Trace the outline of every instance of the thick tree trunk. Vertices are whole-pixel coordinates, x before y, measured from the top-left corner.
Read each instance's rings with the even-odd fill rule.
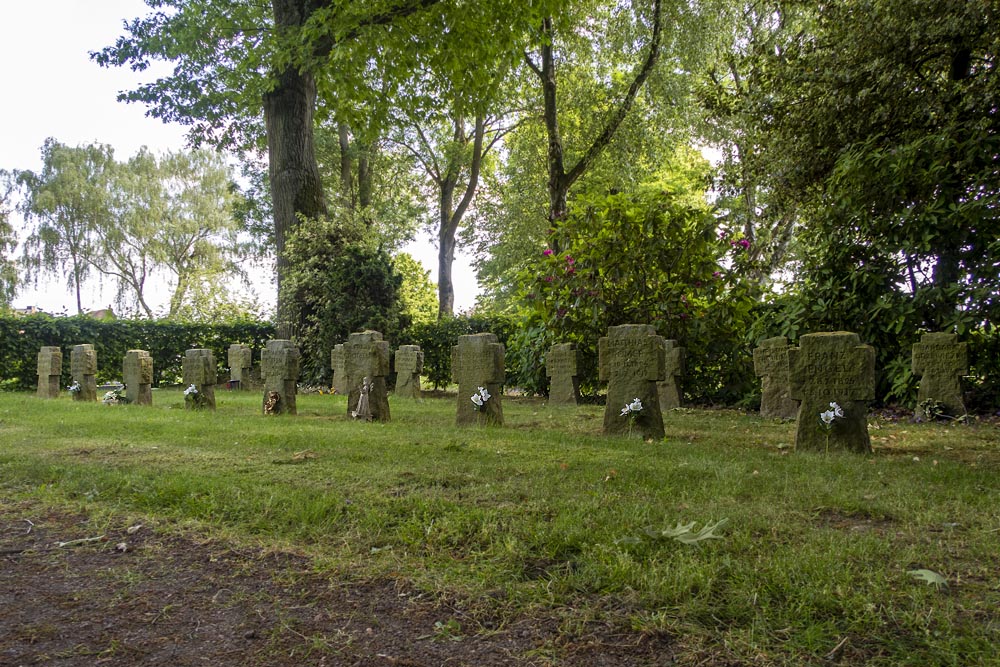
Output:
[[[453,210],[455,190],[457,186],[462,167],[457,158],[452,157],[443,180],[438,182],[441,189],[439,233],[439,270],[438,275],[439,297],[439,320],[454,314],[454,285],[452,277],[457,230],[476,192],[484,153],[485,119],[481,115],[476,118],[474,130],[472,160],[470,165],[469,178],[458,206]],[[466,144],[465,120],[461,118],[454,118],[455,129],[454,142],[460,146]]]
[[[287,267],[284,251],[287,236],[299,223],[299,215],[307,219],[325,216],[327,212],[320,175],[315,156],[313,140],[313,127],[316,93],[315,83],[311,75],[288,69],[279,76],[278,85],[263,97],[269,159],[269,176],[272,199],[277,263],[278,303],[277,311],[279,327],[288,324],[284,296],[281,291],[282,279]]]

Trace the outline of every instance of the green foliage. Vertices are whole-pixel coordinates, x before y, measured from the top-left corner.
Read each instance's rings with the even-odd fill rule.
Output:
[[[328,385],[331,379],[330,352],[336,344],[345,342],[349,334],[369,329],[381,332],[386,340],[397,341],[409,321],[401,297],[402,278],[395,270],[387,252],[365,240],[363,224],[348,218],[342,221],[319,220],[300,225],[288,238],[285,256],[290,266],[281,287],[290,318],[297,328],[293,333],[302,353],[302,382]]]
[[[555,342],[576,342],[582,353],[581,389],[597,393],[597,341],[612,326],[629,323],[653,324],[661,335],[687,348],[688,364],[686,394],[697,402],[731,402],[742,396],[753,382],[749,359],[742,342],[752,303],[738,277],[724,267],[746,250],[744,239],[720,236],[698,181],[699,164],[689,162],[687,170],[664,176],[659,182],[644,185],[633,193],[579,196],[567,221],[549,238],[550,248],[537,251],[536,266],[522,273],[523,297],[531,309],[527,325],[517,340],[538,355]],[[535,379],[525,378],[533,388],[543,381],[536,371]],[[541,356],[535,356],[534,369],[541,367]]]
[[[451,367],[452,347],[458,344],[458,336],[487,332],[496,334],[500,343],[508,346],[515,328],[515,321],[509,317],[497,315],[493,316],[472,314],[455,316],[424,323],[417,323],[408,328],[400,341],[409,344],[418,344],[424,355],[424,373],[436,389],[446,386],[452,382]],[[505,358],[508,376],[508,384],[512,384],[513,371],[516,362],[508,348]]]
[[[16,291],[19,281],[19,276],[16,264],[10,256],[17,244],[17,238],[9,221],[9,216],[12,211],[12,195],[15,185],[15,177],[5,170],[0,169],[0,313],[8,307]]]
[[[420,263],[407,253],[397,253],[393,258],[393,265],[396,271],[402,276],[401,297],[403,304],[403,311],[413,324],[428,324],[437,320],[438,308],[437,286],[430,280],[430,271],[424,269]]]
[[[27,193],[21,209],[34,226],[25,244],[24,257],[30,274],[64,272],[81,308],[80,289],[90,275],[97,274],[113,281],[120,310],[136,310],[151,319],[154,311],[147,301],[146,286],[157,273],[173,285],[167,316],[211,317],[214,313],[200,311],[206,284],[212,284],[213,302],[224,301],[220,282],[239,274],[237,234],[241,226],[232,213],[233,195],[228,168],[221,156],[204,151],[168,153],[158,158],[144,148],[126,162],[117,162],[110,146],[95,144],[72,148],[49,138],[42,149],[43,168],[39,173],[23,172],[18,175]]]
[[[121,381],[122,360],[129,349],[143,349],[149,351],[153,361],[153,385],[178,383],[182,375],[181,365],[184,352],[192,348],[207,348],[212,350],[220,368],[226,368],[228,348],[233,343],[247,344],[257,351],[262,349],[267,340],[274,337],[273,325],[257,321],[235,321],[211,323],[183,323],[165,320],[98,320],[87,317],[53,317],[46,315],[0,316],[0,375],[5,389],[28,390],[37,385],[37,353],[42,346],[60,346],[63,352],[63,387],[70,384],[70,353],[75,344],[92,343],[98,355],[98,382]]]
[[[769,335],[840,329],[854,331],[877,349],[880,400],[913,405],[915,383],[909,372],[910,349],[921,331],[954,331],[985,350],[995,346],[1000,284],[1000,186],[1000,128],[996,121],[996,99],[1000,91],[996,69],[1000,39],[992,26],[999,20],[997,4],[891,0],[869,0],[859,3],[777,3],[773,12],[752,10],[711,92],[703,97],[727,144],[726,177],[744,219],[757,214],[775,224],[769,242],[785,243],[795,222],[793,284],[773,303],[785,313],[765,312]],[[975,389],[989,387],[980,405],[995,403],[996,392],[985,379],[997,370],[995,358],[977,354]],[[757,268],[767,271],[781,267],[764,261]]]

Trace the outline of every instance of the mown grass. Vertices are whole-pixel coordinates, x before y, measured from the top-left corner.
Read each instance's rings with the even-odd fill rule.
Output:
[[[4,496],[78,505],[96,513],[139,515],[294,550],[313,556],[317,568],[338,577],[405,577],[417,586],[508,617],[557,610],[569,632],[593,618],[626,625],[639,632],[671,634],[682,655],[719,655],[732,664],[831,664],[825,657],[840,644],[834,658],[842,664],[901,665],[1000,665],[1000,430],[991,424],[953,425],[873,422],[874,455],[792,453],[794,426],[729,411],[680,410],[667,414],[665,441],[652,443],[600,436],[601,407],[550,408],[540,401],[505,401],[506,428],[455,429],[453,399],[391,400],[391,424],[362,424],[347,420],[344,397],[300,395],[298,417],[263,417],[258,395],[219,392],[217,413],[187,413],[180,392],[156,392],[154,407],[85,405],[63,399],[45,402],[29,395],[4,394],[0,403],[0,489]],[[698,526],[725,518],[722,538],[693,545],[647,537],[645,531],[696,521]],[[950,585],[939,590],[906,573],[925,568],[943,574]]]

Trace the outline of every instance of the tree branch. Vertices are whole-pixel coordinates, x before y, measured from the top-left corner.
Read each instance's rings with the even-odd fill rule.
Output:
[[[654,10],[652,34],[649,53],[632,82],[623,101],[609,119],[601,133],[594,141],[584,155],[565,177],[565,188],[573,184],[587,169],[596,157],[600,154],[610,141],[633,104],[637,94],[652,70],[659,58],[662,28],[661,0],[654,0]]]

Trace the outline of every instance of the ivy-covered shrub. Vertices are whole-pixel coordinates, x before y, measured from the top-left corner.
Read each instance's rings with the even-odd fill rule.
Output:
[[[123,359],[128,349],[145,349],[153,357],[154,385],[178,381],[182,374],[181,364],[185,350],[192,348],[207,348],[213,350],[220,369],[226,368],[228,347],[235,342],[252,346],[256,360],[266,341],[274,336],[273,324],[253,321],[241,321],[217,324],[189,323],[161,320],[98,320],[84,316],[54,317],[47,315],[15,316],[0,316],[0,380],[3,388],[11,390],[30,390],[37,386],[37,354],[41,346],[59,346],[63,352],[63,386],[70,384],[70,355],[74,345],[90,343],[96,347],[98,365],[97,382],[121,380]]]

